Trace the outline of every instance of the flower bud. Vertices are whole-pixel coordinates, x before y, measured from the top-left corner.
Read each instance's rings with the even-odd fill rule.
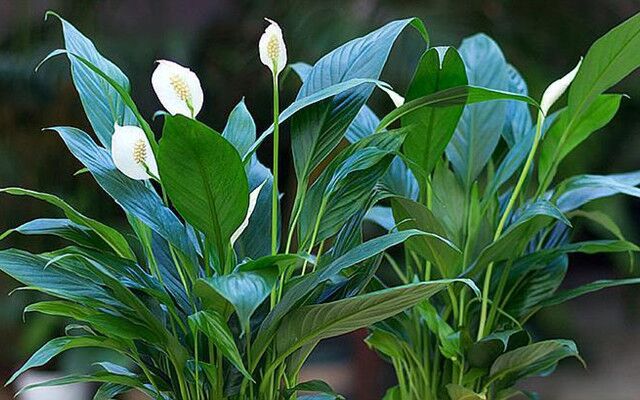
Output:
[[[201,110],[203,103],[203,91],[198,77],[191,70],[171,61],[163,60],[159,60],[151,79],[153,88],[160,102],[167,111],[173,115],[180,114],[193,119]]]
[[[111,152],[113,161],[117,169],[129,177],[136,180],[145,180],[151,178],[150,173],[156,177],[158,176],[158,168],[149,142],[143,130],[136,126],[120,126],[115,124],[112,139],[112,147]]]
[[[540,106],[543,114],[546,115],[552,106],[562,95],[567,89],[570,85],[574,79],[577,73],[582,62],[582,57],[576,66],[576,67],[563,77],[557,80],[547,87],[547,88],[543,94]]]

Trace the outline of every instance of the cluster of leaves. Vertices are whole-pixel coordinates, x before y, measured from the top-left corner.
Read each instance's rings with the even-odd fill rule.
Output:
[[[579,356],[576,345],[570,340],[533,341],[524,324],[539,310],[606,287],[640,283],[640,279],[601,280],[569,290],[559,290],[568,268],[569,253],[629,252],[630,264],[638,247],[626,240],[612,219],[602,212],[581,209],[590,201],[617,194],[639,196],[640,172],[611,175],[578,175],[556,183],[554,178],[562,159],[593,133],[606,125],[615,116],[624,95],[603,93],[640,66],[640,13],[603,35],[587,52],[569,89],[567,106],[547,116],[539,110],[536,124],[526,102],[504,101],[444,108],[420,107],[425,98],[465,83],[527,95],[527,84],[515,68],[506,61],[498,45],[484,34],[466,38],[458,48],[430,48],[422,57],[406,94],[406,103],[392,112],[401,116],[401,124],[408,132],[400,153],[413,174],[410,191],[400,192],[394,187],[387,188],[393,195],[389,207],[378,207],[368,217],[389,229],[418,229],[431,234],[407,240],[402,263],[387,257],[404,283],[463,277],[482,284],[482,298],[475,297],[468,287],[456,284],[429,301],[373,327],[366,342],[393,363],[399,384],[388,391],[385,399],[505,399],[524,394],[514,387],[523,378],[551,373],[562,358]],[[611,239],[571,242],[572,221],[585,218],[600,225],[611,234]],[[367,114],[371,126],[385,127],[374,115]]]
[[[335,49],[313,65],[291,65],[303,83],[296,99],[278,117],[289,126],[297,184],[294,203],[285,229],[272,174],[257,158],[254,152],[278,126],[272,126],[257,137],[255,123],[243,101],[233,109],[221,134],[191,117],[161,113],[164,123],[160,141],[133,102],[127,76],[98,52],[92,42],[60,17],[66,46],[48,56],[67,55],[73,80],[98,142],[81,130],[69,127],[51,127],[101,187],[123,210],[131,229],[124,233],[87,217],[56,196],[19,188],[0,189],[4,193],[35,198],[59,208],[66,218],[33,220],[11,231],[29,235],[56,235],[71,242],[71,246],[39,255],[13,249],[0,251],[0,269],[25,285],[24,289],[41,291],[57,299],[32,304],[25,310],[69,318],[66,335],[44,344],[10,380],[73,348],[98,347],[125,355],[130,364],[98,363],[95,370],[31,386],[58,385],[87,381],[103,383],[94,399],[109,399],[134,388],[155,399],[290,399],[300,391],[319,393],[306,398],[340,398],[321,381],[299,382],[300,369],[320,340],[374,325],[368,343],[394,362],[400,383],[388,394],[389,398],[461,398],[507,398],[515,381],[523,377],[550,371],[561,358],[578,354],[571,341],[531,342],[522,325],[536,310],[596,289],[635,281],[602,281],[568,292],[555,293],[566,271],[568,252],[637,251],[605,215],[577,210],[592,199],[619,193],[637,195],[640,174],[574,177],[549,189],[561,159],[591,133],[606,124],[617,110],[621,96],[601,94],[638,66],[639,17],[634,17],[595,44],[587,55],[569,95],[569,106],[533,125],[528,106],[540,106],[526,94],[526,84],[492,41],[483,35],[467,39],[460,48],[426,49],[407,94],[407,101],[379,120],[365,104],[376,87],[390,90],[379,78],[394,43],[405,28],[414,27],[428,47],[427,31],[419,19],[398,20]],[[131,179],[116,168],[110,153],[114,124],[141,127],[157,159],[158,182]],[[571,217],[586,217],[604,224],[617,239],[570,244],[568,237]],[[375,277],[387,250],[405,242],[404,268],[386,255],[403,284],[387,288]],[[526,158],[544,131],[535,195],[529,195],[533,180]],[[361,226],[367,217],[382,224],[391,232],[364,242]],[[508,185],[524,163],[525,191]],[[485,279],[482,297],[473,281]]]
[[[65,218],[35,219],[3,234],[54,235],[69,241],[71,246],[38,255],[12,248],[0,251],[0,269],[23,284],[23,289],[42,292],[56,299],[30,305],[26,310],[69,319],[65,336],[48,341],[10,379],[9,384],[26,371],[43,365],[67,350],[90,347],[111,350],[128,358],[129,364],[98,363],[93,370],[33,385],[23,389],[83,382],[102,383],[94,399],[109,399],[136,389],[155,399],[275,399],[295,397],[297,391],[318,392],[321,398],[339,398],[322,381],[298,382],[302,363],[321,340],[374,324],[413,306],[459,280],[411,283],[377,291],[371,284],[384,250],[426,233],[414,229],[391,233],[363,242],[362,224],[367,211],[383,196],[378,181],[391,179],[393,160],[406,136],[406,129],[375,132],[360,125],[363,107],[375,88],[384,84],[378,80],[396,38],[411,25],[426,39],[426,28],[416,19],[396,21],[330,52],[312,67],[298,66],[305,79],[297,99],[280,114],[281,123],[289,119],[298,186],[296,201],[287,231],[278,227],[277,237],[288,238],[280,254],[271,250],[271,235],[272,203],[273,174],[255,157],[255,150],[274,129],[273,125],[256,139],[256,126],[243,101],[232,111],[222,134],[187,116],[162,113],[164,124],[160,141],[131,98],[128,78],[119,68],[99,53],[92,42],[68,22],[52,13],[62,24],[65,46],[44,59],[64,54],[70,63],[72,79],[98,142],[82,130],[64,126],[51,128],[99,185],[122,209],[131,228],[124,233],[88,217],[54,195],[18,188],[0,189],[1,193],[38,199],[60,209]],[[114,125],[141,127],[158,162],[157,181],[131,179],[117,168],[110,153]],[[353,143],[328,159],[345,136]],[[260,188],[252,211],[249,194]],[[295,237],[300,251],[290,251]],[[450,101],[444,95],[435,102]],[[242,235],[232,237],[242,227]]]

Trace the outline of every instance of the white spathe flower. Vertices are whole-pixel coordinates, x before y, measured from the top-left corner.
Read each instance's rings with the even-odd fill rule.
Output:
[[[112,139],[112,147],[111,152],[113,161],[117,169],[129,177],[136,180],[144,180],[152,178],[147,171],[148,171],[156,177],[158,176],[158,168],[149,142],[143,130],[136,126],[120,126],[115,124]]]
[[[249,198],[249,203],[247,211],[245,218],[241,224],[232,235],[230,239],[231,245],[233,246],[237,240],[248,226],[250,218],[254,211],[256,206],[259,195],[267,180],[265,180],[255,189],[250,193]]]
[[[160,102],[167,111],[173,115],[180,114],[193,119],[199,113],[202,108],[204,95],[200,82],[196,74],[189,69],[171,61],[163,60],[157,60],[158,64],[152,75],[151,79],[153,88]]]
[[[262,63],[272,70],[275,75],[278,75],[285,67],[287,63],[287,55],[285,43],[283,37],[282,30],[276,22],[265,18],[270,24],[265,30],[259,41],[259,47],[260,59]]]
[[[545,116],[552,106],[562,95],[567,89],[575,78],[580,67],[582,62],[582,57],[576,66],[567,74],[561,78],[550,84],[544,92],[542,98],[540,105],[542,111]]]
[[[385,92],[386,92],[389,97],[395,106],[396,108],[402,106],[405,102],[405,98],[393,90],[392,88],[383,85],[379,87]]]

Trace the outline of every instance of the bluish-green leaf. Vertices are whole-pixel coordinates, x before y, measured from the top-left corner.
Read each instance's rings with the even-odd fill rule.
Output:
[[[125,125],[136,125],[136,118],[128,108],[114,88],[86,65],[75,57],[70,54],[68,56],[71,66],[72,77],[84,109],[97,137],[105,147],[110,148],[114,124]],[[128,91],[129,87],[129,80],[118,67],[99,53],[92,42],[72,25],[54,13],[50,12],[46,15],[53,15],[59,19],[62,25],[65,43],[65,49],[70,53],[79,55],[92,63]]]
[[[309,175],[339,143],[348,127],[372,93],[374,86],[369,83],[343,93],[330,100],[323,101],[308,107],[293,117],[291,135],[294,165],[296,174],[301,181],[306,181]],[[353,40],[339,47],[326,55],[317,62],[308,74],[298,94],[298,100],[336,84],[356,78],[378,79],[386,62],[392,47],[398,36],[407,26],[412,25],[427,39],[426,29],[418,19],[406,19],[392,22],[365,36]]]
[[[497,145],[500,138],[506,114],[507,102],[493,102],[475,105],[468,105],[465,109],[455,133],[446,151],[454,169],[466,188],[470,188],[473,182],[481,172],[490,158]],[[485,35],[480,34],[464,39],[459,50],[466,67],[468,84],[498,90],[507,90],[509,86],[509,81],[507,65],[501,50],[493,40]]]

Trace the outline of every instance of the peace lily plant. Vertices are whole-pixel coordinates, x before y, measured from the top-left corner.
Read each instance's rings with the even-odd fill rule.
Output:
[[[560,289],[569,265],[568,254],[628,252],[631,266],[638,247],[627,241],[613,220],[605,212],[584,208],[590,201],[618,194],[639,197],[640,172],[606,175],[579,175],[558,181],[554,179],[563,159],[593,133],[606,125],[615,115],[625,95],[604,93],[640,66],[640,14],[635,15],[596,41],[572,70],[546,88],[537,107],[521,101],[494,102],[474,105],[459,104],[445,109],[426,106],[432,98],[463,85],[483,86],[527,95],[527,85],[517,70],[507,62],[497,44],[484,34],[465,39],[459,48],[446,47],[430,48],[422,55],[405,96],[406,102],[381,120],[367,110],[366,122],[380,132],[397,118],[407,133],[399,154],[413,174],[403,181],[402,191],[389,187],[390,207],[376,207],[368,217],[391,231],[418,229],[430,234],[408,239],[404,244],[404,257],[384,254],[402,284],[463,277],[477,282],[481,296],[462,284],[452,285],[435,297],[372,327],[367,343],[393,364],[399,384],[388,391],[384,399],[430,399],[475,400],[519,398],[538,398],[535,394],[518,390],[517,383],[524,378],[552,373],[559,361],[570,356],[581,360],[575,342],[566,339],[536,340],[525,324],[540,310],[607,287],[640,283],[638,278],[596,281],[573,289]],[[572,223],[583,218],[599,225],[611,235],[609,239],[578,242],[571,240]],[[568,95],[566,107],[554,107],[566,91]]]
[[[634,17],[595,44],[574,75],[551,86],[540,105],[526,94],[526,85],[490,39],[480,35],[465,41],[460,48],[428,48],[428,33],[419,19],[397,20],[341,46],[311,64],[288,64],[282,29],[272,20],[258,43],[259,60],[269,68],[273,85],[273,124],[260,134],[244,101],[238,102],[220,133],[197,119],[205,97],[196,73],[172,61],[159,60],[150,82],[164,110],[155,114],[163,123],[161,136],[136,108],[127,76],[71,24],[52,13],[62,24],[65,46],[44,59],[64,54],[70,63],[72,78],[94,135],[68,126],[50,128],[123,212],[129,227],[120,231],[86,216],[55,195],[8,187],[0,192],[42,200],[61,210],[65,218],[32,220],[4,234],[55,235],[67,240],[70,246],[41,254],[12,249],[0,250],[0,268],[31,290],[44,292],[54,299],[29,305],[26,310],[67,318],[66,334],[45,344],[12,376],[10,383],[27,370],[42,366],[66,350],[89,347],[107,349],[124,357],[126,362],[103,361],[80,373],[25,388],[95,381],[101,385],[94,399],[110,399],[133,389],[162,400],[342,398],[321,380],[300,382],[300,369],[321,340],[371,326],[368,343],[393,362],[400,383],[388,392],[388,399],[505,398],[518,378],[550,371],[560,358],[578,354],[571,341],[532,342],[522,325],[539,308],[595,289],[636,280],[598,282],[566,293],[554,294],[566,270],[568,252],[636,251],[604,214],[577,211],[587,201],[620,192],[637,196],[638,173],[609,176],[579,176],[551,187],[560,159],[615,114],[622,96],[600,94],[638,66],[639,19]],[[404,98],[379,79],[395,41],[409,26],[417,32],[426,50]],[[291,210],[282,210],[277,178],[281,124],[287,124],[297,185]],[[568,243],[569,218],[587,217],[605,224],[617,239],[580,243]],[[279,83],[287,66],[303,81],[295,101],[280,112]],[[376,87],[387,93],[396,107],[380,120],[366,104]],[[260,162],[255,151],[271,136],[273,140],[273,173]],[[388,233],[364,241],[362,227],[367,218],[384,226]],[[567,108],[548,115],[548,110],[572,81]],[[379,267],[395,270],[403,283],[385,282],[377,277]],[[389,250],[403,244],[405,258],[396,260]],[[537,187],[531,173],[539,146]],[[528,106],[538,111],[538,122],[533,128]]]

